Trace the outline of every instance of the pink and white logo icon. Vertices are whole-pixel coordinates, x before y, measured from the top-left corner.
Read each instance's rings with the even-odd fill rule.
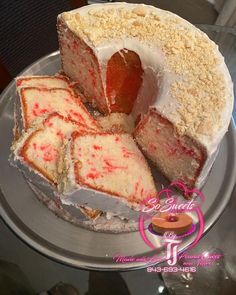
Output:
[[[195,233],[195,238],[189,246],[188,249],[193,248],[199,241],[204,231],[204,221],[201,206],[204,203],[205,197],[202,192],[197,189],[189,189],[185,184],[180,181],[176,181],[171,183],[168,188],[164,188],[158,192],[157,198],[147,198],[143,203],[139,218],[139,232],[144,242],[152,249],[156,249],[155,240],[150,237],[150,233],[154,235],[162,235],[162,239],[164,239],[166,246],[166,254],[165,258],[170,266],[172,266],[176,264],[178,257],[178,251],[181,246],[182,239],[194,233]],[[170,231],[174,230],[173,226],[168,227],[166,226],[162,228],[154,222],[149,223],[148,228],[146,225],[149,221],[153,221],[154,211],[157,211],[159,219],[163,219],[163,214],[167,214],[169,216],[175,215],[181,217],[183,222],[183,214],[187,215],[191,218],[190,214],[194,214],[199,223],[191,225],[193,226],[185,233],[178,231],[179,226],[175,232],[177,236],[175,237],[170,235]],[[177,197],[176,190],[182,192],[183,198]],[[165,220],[169,223],[176,221],[175,224],[177,227],[178,217],[177,220]],[[163,235],[164,228],[167,230]]]
[[[178,248],[178,244],[182,243],[181,242],[181,240],[170,239],[166,239],[166,250],[167,248],[166,255],[167,263],[171,266],[175,265],[177,262]]]

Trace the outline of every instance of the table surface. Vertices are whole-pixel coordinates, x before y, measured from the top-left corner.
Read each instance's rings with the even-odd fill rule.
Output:
[[[114,273],[112,274],[84,271],[66,266],[45,257],[29,247],[22,241],[0,220],[0,231],[1,235],[0,244],[0,259],[2,259],[17,264],[25,274],[33,288],[37,292],[47,290],[60,281],[71,284],[78,288],[81,294],[85,294],[91,286],[95,290],[92,294],[127,294],[144,295],[163,294],[163,284],[160,278],[154,273],[149,273],[145,270],[141,270],[133,272]],[[208,287],[209,294],[233,294],[236,286],[236,254],[235,250],[236,240],[236,236],[234,227],[236,207],[236,190],[234,190],[231,200],[222,216],[215,225],[200,242],[194,250],[195,252],[204,251],[212,251],[217,248],[224,253],[223,268],[221,264],[221,270],[216,268],[212,271],[208,273],[204,272],[202,275],[212,276],[212,285],[217,285],[217,290],[211,290],[205,279],[198,273],[195,278],[191,279],[188,286],[194,288],[194,294],[202,294],[201,291]],[[204,14],[209,23],[215,21],[214,9],[201,0],[202,6],[198,3],[200,14]],[[181,8],[182,14],[187,14],[189,18],[197,15],[195,1],[188,0]],[[159,1],[160,5],[164,8],[177,12],[180,10],[179,1],[171,1],[166,0],[166,7],[164,1]],[[234,68],[235,58],[235,49],[231,55],[229,59],[231,63],[230,67]],[[164,276],[165,283],[171,288],[173,284],[168,276]],[[175,294],[181,294],[179,290],[185,286],[176,286]],[[236,82],[236,77],[233,72],[232,77]],[[234,116],[236,119],[236,112],[234,108]],[[233,37],[228,34],[228,38],[232,39]],[[219,277],[222,279],[219,284]],[[176,276],[176,281],[180,281]],[[233,42],[233,47],[236,42]],[[171,9],[167,6],[170,5]]]

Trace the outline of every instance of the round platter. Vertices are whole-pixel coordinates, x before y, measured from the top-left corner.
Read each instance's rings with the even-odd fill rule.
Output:
[[[161,254],[163,250],[160,246],[160,241],[154,234],[151,238],[157,249],[153,251],[144,243],[138,231],[134,232],[116,234],[112,233],[95,232],[88,229],[76,226],[58,217],[39,201],[35,196],[21,173],[16,169],[10,166],[8,160],[12,138],[12,131],[14,118],[13,113],[13,106],[16,93],[15,85],[13,81],[2,94],[0,102],[0,185],[1,189],[0,198],[0,212],[2,217],[12,230],[22,239],[31,246],[45,255],[64,263],[77,267],[86,269],[119,270],[127,270],[147,267],[147,263],[140,262],[122,263],[115,263],[113,257],[118,254],[129,256],[150,257]],[[203,189],[206,199],[202,209],[205,221],[205,232],[214,224],[221,214],[229,201],[236,177],[236,141],[235,130],[232,122],[229,128],[229,131],[222,141],[219,153],[205,185]],[[60,60],[59,53],[55,52],[37,61],[21,73],[21,75],[54,75],[60,68]],[[186,249],[194,239],[196,235],[192,235],[185,239],[181,246],[180,250]]]

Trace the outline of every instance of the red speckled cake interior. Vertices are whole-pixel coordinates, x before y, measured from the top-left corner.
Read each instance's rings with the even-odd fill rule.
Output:
[[[156,189],[148,166],[144,157],[136,145],[131,135],[127,134],[113,133],[115,134],[102,133],[82,135],[77,133],[73,135],[73,141],[71,153],[74,164],[75,174],[78,184],[85,185],[91,188],[103,191],[126,199],[131,203],[138,203],[147,196],[156,196]]]
[[[69,89],[52,88],[48,89],[36,87],[27,87],[20,90],[22,104],[23,108],[25,128],[27,130],[33,123],[37,119],[53,112],[58,112],[76,122],[82,124],[86,125],[90,128],[97,128],[97,124],[95,120],[91,117],[86,109],[81,102],[79,98],[75,97]]]
[[[195,144],[196,143],[186,136],[180,136],[175,132],[171,123],[167,120],[163,118],[155,112],[151,112],[149,116],[138,125],[134,135],[137,141],[142,147],[143,152],[148,155],[151,160],[158,166],[161,171],[171,179],[182,179],[189,187],[193,186],[200,172],[206,156],[203,150]]]
[[[62,59],[62,63],[63,71],[74,81],[79,85],[79,88],[85,98],[100,110],[104,113],[108,113],[108,109],[106,100],[104,95],[104,91],[101,78],[101,71],[98,64],[97,60],[90,47],[81,39],[75,36],[71,31],[66,29],[63,25],[59,24],[59,26],[62,26],[63,33],[59,33],[59,40],[60,48]]]
[[[52,183],[57,184],[57,167],[62,145],[65,139],[68,139],[75,130],[79,131],[83,131],[87,130],[87,127],[78,124],[67,119],[56,113],[46,118],[42,124],[39,128],[30,132],[23,144],[20,150],[20,156],[25,160],[23,161],[32,167],[32,168],[37,170],[41,174]]]

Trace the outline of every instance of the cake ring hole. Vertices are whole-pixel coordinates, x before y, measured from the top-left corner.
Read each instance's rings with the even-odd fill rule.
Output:
[[[111,112],[122,112],[128,114],[132,111],[134,103],[138,95],[141,86],[143,81],[143,70],[140,58],[139,58],[138,54],[133,51],[124,48],[117,52],[112,55],[107,64],[106,83],[106,93],[110,103]]]

